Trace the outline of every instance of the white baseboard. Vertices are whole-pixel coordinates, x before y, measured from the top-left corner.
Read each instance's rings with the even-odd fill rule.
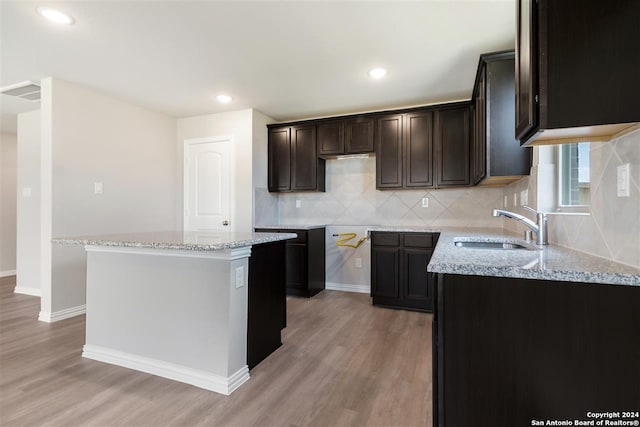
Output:
[[[167,362],[123,352],[98,346],[88,344],[83,347],[83,357],[90,359],[123,367],[147,373],[185,383],[228,396],[250,378],[248,369],[246,365],[230,376],[226,377],[195,369]]]
[[[325,289],[332,290],[347,292],[363,293],[370,294],[370,286],[366,285],[345,284],[333,282],[325,282]]]
[[[39,288],[35,288],[16,286],[14,289],[14,293],[33,296],[40,297],[41,297],[41,291]]]
[[[72,317],[85,314],[86,312],[86,305],[82,305],[57,311],[52,313],[43,311],[40,312],[38,320],[49,323],[51,323]]]
[[[6,277],[16,275],[16,270],[7,270],[5,271],[0,271],[0,278],[2,277]]]

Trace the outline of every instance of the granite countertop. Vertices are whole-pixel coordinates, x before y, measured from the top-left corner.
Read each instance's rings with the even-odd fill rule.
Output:
[[[450,274],[521,278],[529,279],[640,286],[640,269],[556,245],[537,246],[534,242],[527,242],[521,239],[514,233],[495,228],[475,228],[377,226],[369,227],[367,231],[414,232],[436,232],[441,234],[426,270],[432,272]],[[514,243],[524,246],[526,249],[487,249],[460,247],[454,246],[454,240],[491,241]]]
[[[442,230],[437,244],[427,270],[433,272],[451,274],[522,278],[529,279],[640,286],[640,269],[556,245],[538,246],[520,239],[508,232],[481,232],[476,230],[464,232],[460,230]],[[478,241],[503,241],[520,244],[527,249],[487,249],[456,247],[453,242],[461,238]]]
[[[310,225],[306,224],[303,225],[299,224],[281,224],[279,225],[261,225],[253,227],[256,229],[275,229],[298,230],[310,230],[314,229],[325,228],[327,224],[314,224]]]
[[[367,226],[367,232],[369,233],[373,231],[388,232],[426,232],[439,233],[448,232],[471,233],[474,235],[484,234],[488,233],[492,235],[504,235],[513,236],[513,234],[500,228],[476,227],[449,227],[441,226],[437,227],[423,226],[387,226],[376,225],[372,226]]]
[[[115,247],[166,249],[198,251],[210,251],[225,250],[284,240],[292,239],[297,237],[295,233],[263,233],[241,232],[206,232],[184,231],[162,231],[160,232],[148,232],[90,236],[58,238],[52,239],[52,243],[71,245],[85,245]]]

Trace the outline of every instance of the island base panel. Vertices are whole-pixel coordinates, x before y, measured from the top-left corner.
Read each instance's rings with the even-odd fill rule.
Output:
[[[102,361],[181,381],[224,394],[229,394],[249,378],[247,363],[247,340],[248,260],[250,248],[208,252],[96,247],[87,246],[87,301],[85,357]]]

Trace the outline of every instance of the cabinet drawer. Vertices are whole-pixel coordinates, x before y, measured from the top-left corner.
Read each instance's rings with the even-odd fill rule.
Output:
[[[430,233],[407,233],[403,235],[403,244],[405,247],[428,248],[433,248],[433,235]]]
[[[377,246],[400,246],[400,233],[375,232],[371,232],[371,237],[372,245]]]

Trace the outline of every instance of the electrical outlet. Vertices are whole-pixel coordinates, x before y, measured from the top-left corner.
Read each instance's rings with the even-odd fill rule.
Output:
[[[630,190],[629,186],[630,182],[630,165],[629,163],[622,165],[617,167],[617,197],[630,197]]]
[[[503,206],[503,208],[507,208],[508,206],[508,196],[506,195],[504,195]]]
[[[94,182],[94,194],[103,194],[103,183],[101,182]]]
[[[422,199],[422,207],[424,208],[428,208],[429,206],[429,198],[427,197],[423,198]]]
[[[517,193],[513,193],[513,205],[514,207],[518,206],[518,197]]]
[[[25,198],[30,198],[32,195],[32,188],[30,187],[24,187],[22,190],[22,197]]]
[[[240,288],[244,286],[244,281],[245,283],[244,276],[244,266],[239,266],[241,267],[236,267],[235,272],[235,286],[236,288]]]
[[[356,258],[355,259],[355,267],[359,269],[360,268],[362,268],[362,258],[358,258],[360,257]]]
[[[297,208],[301,208],[301,200],[296,200],[295,203],[295,207]]]

